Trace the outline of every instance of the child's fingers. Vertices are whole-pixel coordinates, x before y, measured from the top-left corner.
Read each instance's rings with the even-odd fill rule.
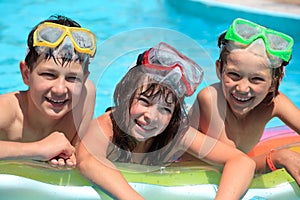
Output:
[[[68,159],[65,161],[67,166],[71,167],[75,167],[76,165],[76,161],[75,161],[71,159]]]
[[[65,159],[61,158],[59,158],[58,161],[58,166],[65,166],[66,164]]]
[[[65,159],[60,157],[54,157],[56,158],[51,158],[53,159],[49,160],[49,164],[54,167],[59,167],[67,165],[66,164]]]
[[[49,160],[49,164],[52,166],[57,166],[58,164],[58,162],[56,158],[52,158],[54,159]]]

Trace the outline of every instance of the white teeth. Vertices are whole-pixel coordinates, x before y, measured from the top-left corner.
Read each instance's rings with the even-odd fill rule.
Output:
[[[140,127],[146,130],[152,130],[154,128],[147,126],[142,126]]]
[[[235,96],[236,99],[240,101],[247,101],[251,98],[250,97],[246,98],[237,97]]]
[[[53,102],[58,103],[63,103],[65,101],[63,100],[52,100]]]
[[[142,129],[147,130],[151,130],[154,128],[151,126],[147,125],[143,125],[137,121],[136,120],[137,125],[141,127]]]
[[[48,100],[54,103],[56,103],[61,104],[66,102],[66,100],[59,100],[48,98],[47,97]]]

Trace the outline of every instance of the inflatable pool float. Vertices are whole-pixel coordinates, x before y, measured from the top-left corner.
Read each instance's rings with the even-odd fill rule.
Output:
[[[255,156],[267,153],[268,152],[272,149],[281,148],[291,148],[297,151],[297,146],[300,146],[300,136],[291,129],[286,126],[278,126],[280,127],[269,128],[265,130],[261,138],[260,142],[256,145],[252,151],[247,154],[250,156]]]
[[[51,167],[46,163],[34,161],[26,161],[2,160],[0,163],[0,199],[16,199],[20,200],[35,199],[49,200],[56,199],[87,199],[92,200],[105,199],[112,199],[111,196],[81,176],[77,169],[59,169]],[[168,166],[156,167],[128,164],[115,163],[121,171],[132,187],[147,199],[152,199],[157,200],[162,199],[166,200],[170,199],[174,200],[179,199],[191,200],[196,199],[214,199],[216,193],[218,188],[218,184],[222,173],[216,168],[199,161],[200,162],[178,162]],[[283,168],[270,173],[256,176],[253,180],[247,192],[243,198],[244,200],[283,199],[287,199],[291,200],[300,198],[300,190],[298,184]],[[300,152],[300,143],[291,145],[286,148],[291,148],[296,151]],[[271,138],[263,140],[258,146],[275,138]],[[283,138],[294,137],[295,135],[287,135]],[[274,144],[269,142],[268,144]]]
[[[92,184],[78,173],[76,169],[67,170],[51,168],[46,163],[14,161],[0,161],[0,199],[16,199],[20,200],[35,199],[49,200],[58,199],[87,199],[91,200],[95,199],[112,199],[109,195]],[[193,163],[176,163],[167,167],[162,167],[158,170],[144,173],[139,173],[129,170],[138,167],[144,167],[134,165],[127,166],[123,165],[119,166],[125,177],[130,183],[134,189],[148,199],[162,199],[166,200],[171,199],[184,199],[188,200],[199,199],[214,199],[217,189],[217,185],[221,175],[220,171],[215,168],[202,163]],[[299,199],[299,189],[293,178],[291,178],[285,170],[281,169],[268,174],[265,174],[254,178],[250,187],[243,199]]]

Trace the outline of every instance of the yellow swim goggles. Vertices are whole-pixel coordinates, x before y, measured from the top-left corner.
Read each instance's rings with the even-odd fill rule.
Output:
[[[84,53],[90,55],[92,58],[95,54],[96,50],[96,36],[90,31],[88,29],[76,27],[70,27],[50,22],[45,22],[41,24],[40,24],[35,31],[33,37],[33,46],[43,46],[53,48],[57,48],[55,47],[59,46],[66,36],[69,36],[72,42],[75,49],[80,53]]]

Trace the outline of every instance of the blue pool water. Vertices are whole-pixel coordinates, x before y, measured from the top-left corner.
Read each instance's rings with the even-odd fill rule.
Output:
[[[97,86],[97,96],[95,116],[102,114],[107,106],[111,106],[112,93],[115,85],[124,74],[129,66],[135,59],[137,53],[155,44],[162,39],[178,44],[177,48],[187,54],[195,60],[205,69],[205,81],[201,84],[200,88],[217,81],[215,73],[214,62],[217,58],[219,52],[216,42],[218,35],[227,28],[235,17],[244,17],[285,32],[293,36],[295,40],[294,56],[286,70],[286,75],[280,87],[282,91],[294,101],[296,105],[300,108],[300,82],[299,78],[300,54],[300,30],[299,26],[300,18],[296,16],[274,15],[267,12],[248,11],[243,9],[228,7],[220,7],[187,0],[155,0],[151,1],[141,0],[128,0],[124,1],[108,0],[82,2],[78,3],[70,0],[63,1],[53,0],[25,0],[16,2],[0,0],[0,6],[2,13],[0,20],[0,46],[1,50],[0,63],[0,94],[17,90],[23,90],[27,87],[23,84],[19,70],[19,61],[25,58],[27,35],[33,26],[53,14],[60,14],[68,16],[94,32],[98,39],[98,50],[95,58],[90,65],[91,79]],[[278,120],[274,119],[268,126],[275,126],[283,124]],[[192,104],[195,95],[186,100],[188,104]],[[194,45],[195,42],[198,49],[194,52],[189,44]],[[144,35],[145,28],[151,27]],[[130,36],[128,40],[124,36]]]

